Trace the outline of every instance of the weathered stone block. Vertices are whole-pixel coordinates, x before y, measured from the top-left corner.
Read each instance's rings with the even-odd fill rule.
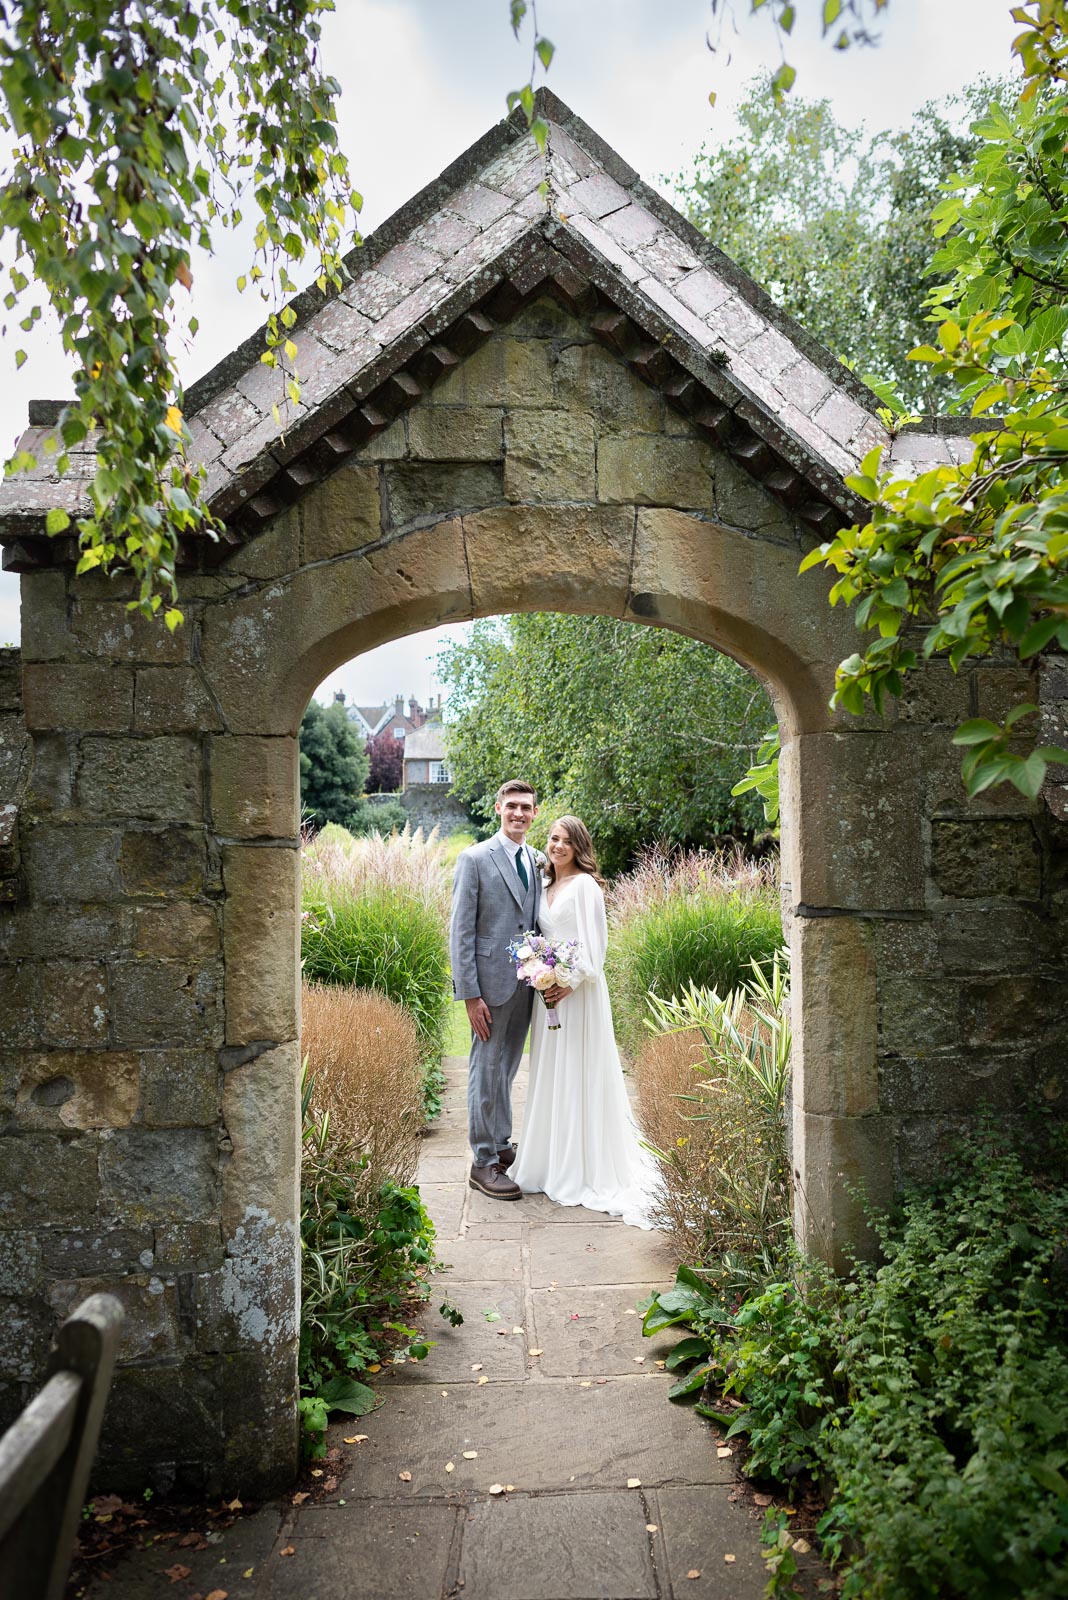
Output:
[[[124,601],[102,601],[79,598],[74,603],[71,626],[76,650],[67,652],[115,662],[142,662],[148,664],[181,663],[190,660],[192,633],[190,608],[183,604],[186,621],[172,632],[163,624],[162,613],[150,620],[137,611],[128,610]]]
[[[122,1305],[124,1314],[118,1357],[119,1362],[147,1362],[170,1358],[177,1354],[179,1342],[176,1286],[173,1281],[167,1281],[155,1274],[138,1274],[117,1279],[111,1276],[57,1281],[50,1286],[48,1298],[57,1322],[61,1322],[90,1294],[106,1292],[116,1297]]]
[[[211,815],[216,832],[225,837],[241,839],[266,838],[295,838],[299,830],[300,804],[297,741],[291,737],[269,738],[227,736],[215,738],[211,743],[210,794]]]
[[[964,909],[948,911],[939,919],[940,950],[946,971],[960,974],[1020,972],[1045,964],[1058,964],[1063,961],[1064,945],[1054,920],[1026,907],[1006,905],[993,908],[975,903]]]
[[[907,675],[898,705],[898,714],[902,721],[917,724],[955,727],[971,715],[971,687],[968,675],[954,673],[947,663],[937,662],[922,665]]]
[[[402,415],[361,449],[359,453],[359,460],[364,463],[373,463],[398,460],[404,458],[408,452],[406,433],[406,418]]]
[[[799,904],[824,908],[889,911],[925,910],[926,899],[923,820],[925,770],[923,737],[912,730],[905,734],[866,732],[809,734],[785,744],[780,760],[780,773],[800,826],[790,832],[784,869]]]
[[[148,1127],[214,1126],[220,1118],[221,1084],[218,1063],[214,1052],[175,1050],[161,1051],[144,1051],[140,1057],[141,1100],[140,1105],[141,1121]]]
[[[958,984],[944,978],[888,977],[880,980],[878,988],[881,1048],[886,1052],[916,1059],[926,1058],[934,1052],[951,1048],[958,1043],[960,1035],[960,997]]]
[[[313,562],[331,559],[347,551],[359,549],[381,537],[381,494],[379,468],[372,466],[344,466],[320,484],[301,505],[305,562]]]
[[[226,1380],[213,1363],[197,1363],[187,1359],[179,1365],[126,1366],[116,1369],[102,1426],[97,1471],[100,1481],[114,1484],[120,1492],[142,1488],[148,1477],[160,1491],[179,1485],[193,1492],[210,1486],[200,1462],[221,1458],[223,1447],[219,1387]],[[222,1490],[220,1481],[212,1480],[210,1488]],[[146,1418],[152,1418],[151,1429],[146,1429]]]
[[[1020,1108],[1033,1096],[1032,1063],[1029,1053],[996,1054],[985,1050],[973,1050],[960,1054],[953,1052],[936,1058],[885,1058],[880,1067],[880,1087],[884,1110],[907,1116],[923,1112],[938,1116],[959,1113],[974,1115],[978,1108],[1007,1112]]]
[[[2,1359],[4,1376],[24,1384],[40,1384],[53,1333],[53,1319],[41,1304],[14,1298],[0,1298],[0,1320],[4,1328]]]
[[[93,1047],[107,1042],[108,1015],[108,993],[107,972],[103,963],[52,960],[38,964],[35,969],[32,1005],[35,1026],[40,1043],[58,1047]]]
[[[39,1237],[34,1232],[5,1229],[0,1234],[0,1294],[26,1298],[38,1289],[41,1278],[41,1250]]]
[[[208,1046],[215,1043],[218,1030],[218,962],[197,966],[189,962],[146,958],[114,962],[111,967],[111,1017],[114,1039],[122,1046]]]
[[[90,813],[101,816],[133,817],[165,821],[199,821],[202,816],[200,752],[196,738],[174,735],[141,739],[89,737],[82,742],[82,761],[78,779],[78,802]]]
[[[115,828],[56,826],[41,824],[32,828],[24,842],[32,897],[37,903],[113,901],[121,896],[122,890],[118,858],[122,834]]]
[[[158,667],[137,668],[134,715],[134,726],[137,731],[152,734],[189,732],[218,729],[222,727],[222,721],[206,690],[203,681],[195,668],[186,666]]]
[[[1021,899],[1037,899],[1041,891],[1041,855],[1033,824],[1028,821],[976,819],[972,821],[934,821],[931,830],[932,878],[941,895],[954,899],[1005,896]]]
[[[618,611],[619,599],[626,590],[633,537],[633,515],[627,510],[596,507],[512,507],[465,516],[463,523],[471,590],[477,614],[507,613],[520,608],[527,589],[526,564],[536,549],[542,601],[546,608],[577,612]]]
[[[65,1279],[80,1277],[115,1276],[145,1271],[154,1265],[153,1234],[151,1228],[129,1228],[104,1226],[46,1230],[41,1236],[42,1265],[50,1277]]]
[[[103,1050],[83,1051],[55,1051],[28,1055],[22,1060],[17,1096],[17,1111],[20,1127],[54,1130],[108,1128],[130,1124],[136,1112],[138,1101],[138,1061],[133,1055]]]
[[[133,674],[122,666],[89,662],[71,665],[30,663],[24,671],[24,707],[27,725],[31,731],[121,731],[132,727],[134,696]]]
[[[137,906],[133,912],[132,952],[138,956],[146,956],[195,964],[217,955],[221,950],[221,933],[219,915],[217,907],[173,900],[165,906]]]
[[[223,853],[223,873],[227,896],[224,917],[226,1044],[242,1044],[266,1040],[282,1043],[298,1036],[299,944],[299,886],[298,859],[295,850],[234,846],[225,846]]]
[[[986,665],[974,668],[973,677],[975,692],[976,715],[1000,722],[1019,704],[1037,701],[1039,697],[1036,673],[1022,666],[1018,661],[1008,660],[1002,666]]]
[[[796,1103],[812,1113],[857,1116],[879,1109],[876,1061],[876,973],[871,926],[857,919],[844,917],[807,918],[795,916],[791,932],[793,959],[792,1011],[795,1041],[794,1092]],[[833,1004],[835,996],[849,994],[848,1008]]]
[[[221,1113],[233,1147],[223,1169],[223,1222],[226,1235],[235,1237],[253,1215],[274,1219],[275,1225],[285,1223],[296,1214],[300,1126],[299,1102],[300,1048],[297,1041],[263,1053],[225,1075]]]
[[[184,1223],[165,1223],[155,1229],[155,1243],[156,1261],[159,1267],[185,1271],[206,1272],[222,1267],[225,1253],[220,1221],[195,1221]]]
[[[414,408],[408,419],[410,453],[413,458],[441,461],[492,461],[500,459],[504,450],[502,426],[504,413],[500,408],[458,405],[446,406],[429,404]]]
[[[63,813],[71,807],[73,794],[73,752],[71,735],[37,733],[32,740],[28,799],[38,812]]]
[[[218,1204],[217,1185],[218,1151],[215,1133],[201,1130],[132,1128],[119,1130],[101,1145],[101,1209],[130,1225],[150,1225],[167,1220],[196,1220],[213,1213]]]
[[[610,504],[658,505],[703,510],[712,510],[714,478],[712,452],[701,441],[646,435],[601,437],[598,445],[597,458],[598,498]]]
[[[853,1117],[811,1114],[799,1108],[794,1112],[792,1157],[798,1181],[795,1186],[795,1228],[801,1249],[829,1261],[841,1273],[849,1269],[849,1251],[871,1256],[877,1252],[877,1242],[865,1215],[865,1201],[881,1209],[890,1206],[894,1191],[894,1119],[881,1115]]]
[[[82,1225],[97,1209],[99,1191],[97,1141],[92,1135],[64,1137],[49,1133],[9,1131],[0,1136],[0,1213],[9,1227],[36,1228],[42,1223],[42,1181],[47,1174],[47,1221],[55,1226]]]
[[[0,648],[0,712],[20,712],[22,708],[22,676],[21,653],[19,649],[11,647]]]
[[[507,499],[520,502],[593,501],[596,496],[595,438],[593,425],[588,417],[563,411],[516,411],[505,419],[504,429],[506,452],[504,474],[504,491]]]
[[[553,371],[554,400],[574,417],[586,414],[594,418],[601,431],[657,433],[663,427],[662,403],[658,394],[629,371],[623,363],[599,345],[592,343],[574,343],[561,350]]]
[[[206,841],[201,830],[194,828],[169,827],[161,829],[128,831],[123,836],[120,859],[123,887],[128,894],[164,896],[198,894],[211,891],[216,887],[217,877],[209,861]]]
[[[276,578],[295,570],[301,563],[302,519],[303,505],[299,504],[284,512],[267,527],[257,533],[226,559],[226,572],[228,576],[262,579]]]
[[[21,654],[23,663],[56,660],[79,653],[68,629],[66,575],[62,570],[44,570],[21,575],[22,608]]]
[[[13,962],[0,967],[0,1042],[9,1049],[28,1049],[41,1044],[36,1032],[33,1003],[35,987],[36,969],[31,963],[17,964]]]
[[[30,753],[30,742],[21,714],[16,712],[0,713],[0,799],[5,800],[17,794],[24,769],[28,768]]]
[[[548,341],[515,339],[507,336],[499,336],[490,340],[472,353],[452,372],[435,386],[434,397],[439,404],[463,403],[479,406],[536,407],[550,404],[552,399],[551,347]]]
[[[714,511],[717,519],[735,528],[757,531],[792,543],[794,536],[793,524],[789,515],[770,493],[726,456],[716,455],[714,469]]]
[[[1065,987],[1063,973],[1047,976],[1028,973],[972,979],[961,984],[961,1024],[964,1043],[968,1046],[1019,1047],[1040,1037],[1047,1026],[1059,1017],[1063,1019],[1065,1008]]]
[[[502,467],[488,463],[466,464],[412,463],[395,464],[386,469],[389,515],[390,525],[397,527],[423,517],[438,516],[499,503],[503,495]]]
[[[926,916],[922,921],[891,918],[872,919],[869,924],[878,975],[882,978],[892,975],[926,975],[940,971],[942,963],[942,924]]]

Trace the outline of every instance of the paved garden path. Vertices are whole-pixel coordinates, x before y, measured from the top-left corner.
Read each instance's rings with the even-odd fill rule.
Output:
[[[593,1212],[556,1207],[539,1195],[506,1205],[468,1187],[464,1061],[452,1060],[444,1113],[425,1143],[419,1179],[449,1269],[439,1277],[423,1327],[437,1342],[426,1361],[399,1369],[383,1387],[386,1403],[370,1416],[329,1430],[348,1464],[335,1493],[317,1498],[335,1468],[327,1465],[313,1497],[294,1506],[290,1496],[235,1524],[205,1550],[176,1549],[173,1543],[129,1558],[91,1592],[95,1600],[186,1600],[221,1590],[232,1600],[758,1600],[765,1584],[758,1516],[737,1489],[735,1463],[709,1424],[665,1400],[669,1377],[657,1364],[674,1340],[643,1338],[635,1304],[649,1289],[671,1283],[675,1269],[662,1239]],[[434,1311],[444,1293],[464,1312],[464,1324],[453,1331]],[[516,1113],[522,1113],[525,1069],[516,1084]],[[175,1582],[165,1572],[177,1561],[190,1572]]]

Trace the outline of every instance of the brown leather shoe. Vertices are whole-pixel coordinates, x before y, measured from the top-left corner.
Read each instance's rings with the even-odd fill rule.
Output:
[[[517,1151],[517,1146],[513,1143],[497,1151],[497,1165],[503,1169],[507,1170],[515,1162]]]
[[[481,1166],[472,1166],[469,1178],[469,1186],[499,1200],[514,1201],[522,1198],[522,1191],[507,1175],[501,1166],[496,1164]]]

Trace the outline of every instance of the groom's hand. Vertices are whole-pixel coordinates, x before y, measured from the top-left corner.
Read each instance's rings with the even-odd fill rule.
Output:
[[[471,1027],[478,1038],[484,1042],[489,1041],[492,1017],[489,1008],[481,997],[467,999],[465,1003]]]

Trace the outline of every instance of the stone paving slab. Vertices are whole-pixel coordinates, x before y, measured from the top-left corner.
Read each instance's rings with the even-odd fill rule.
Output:
[[[436,1150],[429,1150],[421,1156],[417,1174],[417,1181],[420,1187],[436,1183],[466,1183],[468,1177],[470,1158],[466,1145],[462,1151],[438,1154]]]
[[[566,1229],[550,1224],[531,1226],[529,1233],[531,1283],[537,1288],[553,1283],[561,1285],[624,1284],[661,1284],[674,1279],[675,1265],[662,1235],[616,1224],[608,1227],[578,1221]],[[569,1208],[566,1215],[587,1218],[595,1214]]]
[[[528,1193],[519,1202],[503,1202],[472,1190],[472,1201],[468,1216],[470,1223],[484,1223],[494,1221],[502,1211],[515,1211],[515,1220],[523,1224],[538,1223],[555,1226],[568,1225],[588,1225],[599,1222],[620,1224],[605,1213],[590,1211],[582,1207],[558,1207],[544,1195]]]
[[[398,1471],[412,1472],[411,1482],[403,1486],[411,1496],[436,1498],[455,1492],[486,1493],[493,1483],[515,1483],[520,1491],[623,1488],[632,1476],[650,1485],[730,1483],[735,1479],[732,1463],[717,1458],[712,1430],[689,1409],[667,1404],[662,1379],[644,1374],[593,1381],[532,1376],[514,1383],[492,1383],[484,1387],[390,1383],[386,1405],[360,1422],[360,1431],[368,1433],[347,1486],[350,1495],[375,1498],[399,1493]],[[340,1443],[347,1426],[330,1430],[330,1443]],[[463,1450],[477,1450],[476,1460],[464,1461]],[[451,1459],[455,1471],[444,1471]]]
[[[347,1502],[345,1506],[302,1507],[288,1540],[295,1554],[272,1563],[269,1586],[263,1591],[263,1600],[348,1600],[349,1596],[364,1595],[379,1600],[436,1600],[444,1591],[463,1512],[458,1506]]]
[[[434,1281],[432,1298],[420,1318],[420,1326],[434,1345],[425,1361],[407,1364],[399,1370],[400,1382],[440,1384],[476,1383],[480,1374],[492,1379],[522,1379],[528,1366],[527,1348],[530,1342],[525,1331],[516,1336],[511,1329],[525,1324],[522,1284],[497,1282],[456,1284]],[[435,1310],[445,1295],[463,1313],[464,1323],[455,1329]],[[472,1372],[473,1365],[480,1365],[482,1372]]]
[[[761,1600],[768,1579],[759,1548],[760,1523],[742,1503],[731,1503],[726,1494],[711,1495],[701,1487],[658,1488],[650,1498],[651,1520],[659,1525],[675,1596],[689,1600]],[[699,1578],[690,1580],[683,1576],[692,1570],[701,1573]],[[724,1560],[728,1554],[736,1558],[731,1562]]]
[[[613,1493],[564,1494],[538,1497],[511,1495],[472,1506],[465,1530],[460,1574],[466,1600],[593,1600],[603,1595],[626,1596],[630,1600],[655,1600],[657,1589],[643,1504],[637,1492],[624,1490]]]
[[[431,1183],[421,1187],[421,1195],[425,1206],[433,1221],[440,1241],[439,1248],[444,1248],[444,1241],[452,1239],[459,1235],[465,1199],[468,1191],[465,1183]]]
[[[635,1302],[656,1285],[627,1285],[611,1287],[601,1286],[583,1289],[565,1287],[554,1290],[535,1290],[532,1294],[534,1343],[542,1352],[538,1367],[547,1376],[577,1375],[581,1377],[634,1374],[646,1370],[652,1375],[664,1375],[655,1365],[656,1359],[663,1359],[679,1339],[675,1329],[651,1338],[642,1337],[642,1318],[635,1313]]]
[[[275,1504],[239,1520],[224,1532],[220,1540],[203,1550],[179,1547],[175,1541],[160,1542],[146,1549],[134,1550],[113,1568],[107,1568],[88,1590],[92,1596],[129,1600],[184,1600],[195,1592],[206,1594],[219,1587],[227,1592],[228,1600],[262,1600],[264,1578],[272,1562],[272,1551],[284,1543],[279,1537],[286,1509]],[[178,1581],[166,1574],[177,1565],[189,1569],[189,1577]],[[9,1600],[19,1600],[13,1592]]]
[[[521,1281],[522,1267],[522,1243],[519,1235],[497,1238],[480,1229],[477,1234],[470,1231],[462,1238],[439,1241],[438,1250],[444,1269],[435,1275],[431,1284],[435,1293],[440,1287],[454,1284],[496,1280],[505,1284]]]

